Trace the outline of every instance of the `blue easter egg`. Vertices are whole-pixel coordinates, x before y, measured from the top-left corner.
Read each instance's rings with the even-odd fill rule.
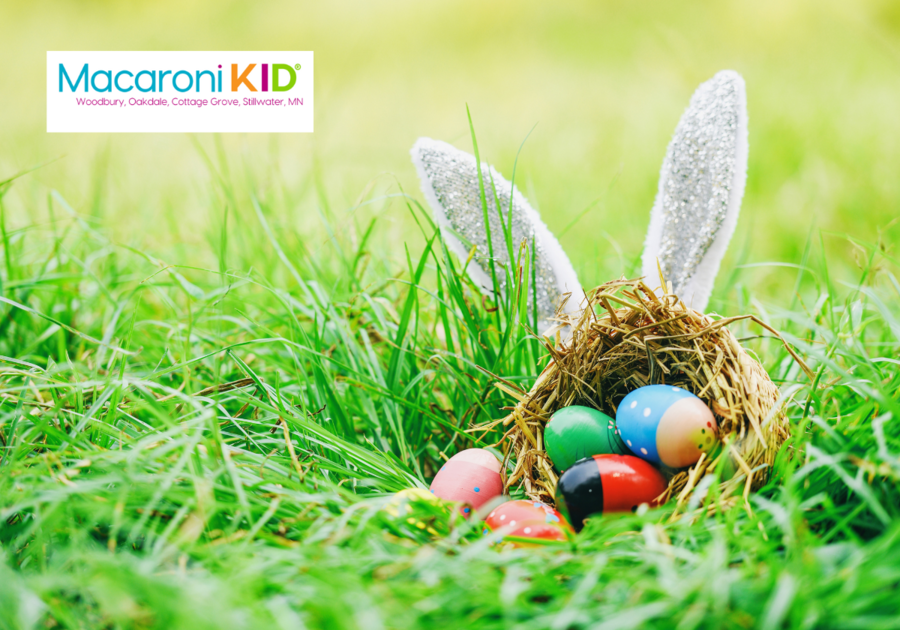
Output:
[[[641,458],[658,465],[662,464],[674,468],[687,467],[698,461],[702,453],[710,451],[718,441],[718,429],[715,417],[703,401],[693,394],[681,388],[668,385],[649,385],[630,392],[619,404],[616,415],[616,423],[622,438],[631,451]]]

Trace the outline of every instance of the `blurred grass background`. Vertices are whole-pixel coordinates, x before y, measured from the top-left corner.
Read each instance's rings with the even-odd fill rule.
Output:
[[[0,330],[0,627],[133,628],[327,627],[710,628],[784,627],[897,628],[900,538],[900,373],[896,239],[900,6],[896,1],[663,3],[289,2],[0,2],[0,178],[52,161],[1,191],[3,310]],[[711,306],[730,315],[751,310],[787,333],[818,374],[809,387],[778,344],[745,322],[734,327],[784,391],[795,438],[773,467],[773,483],[742,506],[695,521],[660,522],[662,512],[597,519],[570,550],[491,552],[474,519],[459,527],[432,505],[413,512],[438,524],[439,537],[385,517],[383,494],[427,479],[470,424],[496,417],[508,401],[481,367],[526,386],[535,375],[538,349],[507,312],[477,307],[434,240],[428,250],[399,189],[420,196],[407,149],[426,134],[471,149],[464,105],[471,107],[482,153],[507,176],[526,136],[515,179],[558,234],[596,203],[561,239],[587,287],[632,269],[639,255],[662,157],[678,118],[698,84],[726,66],[741,71],[748,83],[751,151],[745,209]],[[301,49],[316,53],[316,133],[305,135],[49,135],[44,132],[45,51],[52,49]],[[808,258],[811,279],[796,300],[797,269]],[[374,213],[376,235],[359,237]]]
[[[56,189],[83,215],[95,215],[117,240],[199,265],[216,257],[209,240],[220,204],[211,200],[211,174],[196,144],[212,152],[214,138],[172,134],[46,134],[44,125],[46,50],[258,50],[275,49],[316,51],[316,130],[314,134],[221,136],[224,153],[236,168],[233,179],[251,181],[262,196],[268,183],[293,191],[288,213],[270,219],[312,235],[319,230],[318,208],[327,204],[340,216],[361,200],[404,190],[420,195],[407,151],[418,136],[433,136],[471,150],[464,107],[470,105],[483,155],[509,177],[518,147],[533,128],[520,157],[516,181],[558,235],[591,204],[597,204],[560,238],[587,287],[631,270],[640,252],[662,157],[677,121],[697,85],[722,68],[736,68],[747,80],[750,122],[749,179],[740,225],[723,271],[747,263],[730,287],[719,286],[719,300],[746,281],[768,299],[793,288],[795,270],[755,263],[799,261],[811,227],[870,241],[895,241],[899,228],[888,225],[898,214],[900,139],[900,4],[889,0],[718,2],[414,2],[409,0],[257,3],[193,0],[119,3],[96,0],[77,2],[5,0],[0,9],[0,47],[5,61],[0,76],[0,178],[61,157],[20,182],[6,197],[8,227],[26,224],[45,206],[49,189]],[[402,203],[374,205],[366,211],[382,213],[380,244],[418,242]],[[855,275],[852,243],[833,237],[825,242],[838,274]]]

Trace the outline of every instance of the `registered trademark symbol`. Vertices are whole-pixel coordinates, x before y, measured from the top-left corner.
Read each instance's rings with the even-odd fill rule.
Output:
[[[300,70],[301,68],[301,64],[296,64],[295,67],[296,70]]]

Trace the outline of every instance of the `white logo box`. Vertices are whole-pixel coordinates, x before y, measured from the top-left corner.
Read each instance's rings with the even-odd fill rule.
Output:
[[[133,132],[152,133],[175,132],[259,132],[274,133],[313,132],[313,51],[308,51],[156,51],[47,51],[47,132]]]

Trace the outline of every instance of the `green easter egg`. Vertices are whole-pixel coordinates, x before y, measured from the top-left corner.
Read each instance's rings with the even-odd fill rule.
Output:
[[[613,454],[622,455],[630,453],[617,432],[614,419],[595,409],[582,406],[569,406],[555,412],[543,431],[546,450],[557,471],[563,472],[578,460],[600,454]]]

